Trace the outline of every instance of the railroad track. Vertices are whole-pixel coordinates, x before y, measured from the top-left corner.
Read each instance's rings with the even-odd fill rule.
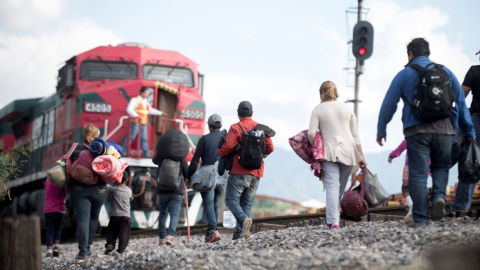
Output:
[[[253,223],[251,228],[251,232],[254,233],[261,231],[265,231],[293,227],[314,226],[323,225],[326,213],[322,212],[320,213],[295,215],[283,216],[269,217],[253,219]],[[391,206],[375,208],[369,210],[369,214],[363,218],[361,222],[376,221],[399,221],[403,219],[407,212],[407,207],[405,204],[400,206]],[[158,229],[144,229],[144,230],[131,231],[132,238],[140,238],[158,235]],[[476,201],[473,201],[469,212],[464,214],[467,216],[474,217],[480,217],[480,200]],[[204,234],[208,226],[209,225],[198,225],[190,226],[190,231],[191,235]],[[232,234],[235,229],[224,228],[222,223],[218,224],[220,233],[225,234]],[[450,209],[452,202],[448,202],[445,209],[447,217],[456,217],[453,215],[460,213],[452,213]],[[177,227],[176,234],[179,235],[187,235],[187,227]],[[348,226],[356,222],[341,220],[340,226]]]

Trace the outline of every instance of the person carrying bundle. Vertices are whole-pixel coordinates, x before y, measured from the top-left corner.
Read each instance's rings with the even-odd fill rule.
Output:
[[[159,219],[158,223],[159,233],[159,246],[174,245],[174,238],[178,221],[181,205],[185,192],[185,187],[184,180],[187,174],[188,164],[185,158],[188,154],[189,150],[188,136],[180,131],[171,129],[166,131],[159,140],[156,147],[156,154],[152,160],[154,164],[158,165],[158,179],[157,192],[159,195]],[[166,232],[166,222],[168,214],[170,217],[170,224]]]
[[[217,114],[213,114],[208,119],[208,124],[210,133],[200,138],[193,158],[188,169],[186,184],[190,187],[190,180],[197,169],[200,158],[201,158],[201,166],[214,165],[217,160],[218,154],[217,146],[221,138],[220,128],[222,127],[222,118]],[[201,194],[203,201],[204,212],[208,223],[208,228],[205,237],[205,242],[208,243],[219,241],[221,237],[218,231],[217,223],[218,219],[218,210],[221,197],[223,193],[224,185],[217,185],[214,189],[207,191],[201,192]]]
[[[239,143],[242,148],[239,153],[235,153],[233,157],[233,162],[227,184],[225,200],[226,204],[237,220],[237,226],[233,236],[233,241],[241,238],[248,239],[250,236],[250,228],[252,224],[252,220],[250,214],[254,199],[255,194],[264,171],[263,158],[273,152],[274,148],[272,140],[267,133],[256,129],[258,123],[252,120],[253,111],[252,104],[248,101],[243,101],[239,104],[237,112],[240,121],[231,126],[226,137],[226,141],[218,151],[219,157],[224,157],[230,154]]]

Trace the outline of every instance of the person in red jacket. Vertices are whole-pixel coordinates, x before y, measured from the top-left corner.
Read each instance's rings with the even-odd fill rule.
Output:
[[[225,202],[237,220],[237,226],[233,236],[233,240],[243,238],[248,239],[250,236],[250,228],[252,221],[250,218],[250,212],[253,204],[254,196],[258,187],[260,179],[263,177],[264,167],[263,161],[260,169],[250,170],[243,167],[239,164],[238,160],[239,152],[233,155],[233,163],[230,171],[226,189]],[[223,157],[232,152],[237,144],[243,147],[242,138],[242,133],[239,124],[245,132],[254,129],[258,123],[251,119],[253,113],[252,104],[248,101],[242,101],[239,105],[237,110],[240,121],[238,123],[231,126],[226,137],[226,141],[221,149],[218,150],[219,157]],[[273,152],[274,148],[271,137],[265,136],[265,145],[266,143],[265,154],[267,155]]]

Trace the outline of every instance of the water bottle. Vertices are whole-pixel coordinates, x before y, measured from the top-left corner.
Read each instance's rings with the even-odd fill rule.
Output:
[[[228,206],[225,205],[224,211],[223,214],[223,227],[230,228],[235,228],[236,226],[236,220],[233,214],[229,209]]]

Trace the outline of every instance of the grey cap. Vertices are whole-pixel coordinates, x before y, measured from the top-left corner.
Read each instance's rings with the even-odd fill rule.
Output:
[[[222,124],[222,120],[220,116],[221,115],[216,114],[212,114],[208,119],[207,123],[211,125],[220,124]]]
[[[252,104],[248,101],[241,101],[238,107],[238,112],[241,117],[246,117],[251,116],[253,111],[252,106]]]

